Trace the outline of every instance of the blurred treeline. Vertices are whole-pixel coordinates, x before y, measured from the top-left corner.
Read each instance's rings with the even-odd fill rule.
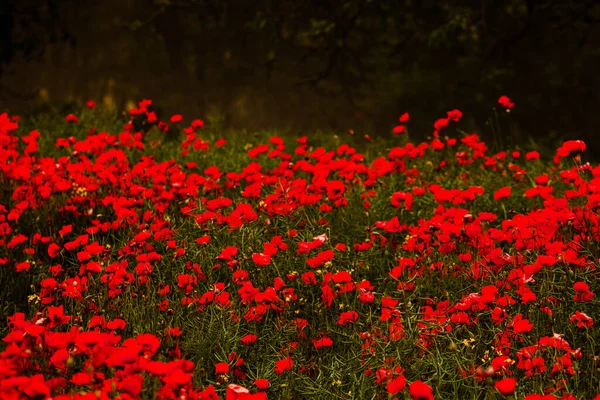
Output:
[[[151,97],[164,113],[182,112],[186,118],[201,117],[214,126],[255,129],[276,127],[296,131],[318,128],[340,130],[354,129],[357,133],[388,134],[402,111],[411,113],[411,136],[423,137],[431,133],[433,121],[455,107],[466,112],[462,127],[510,145],[526,142],[529,136],[544,143],[561,138],[584,138],[595,154],[600,154],[600,141],[595,138],[600,121],[599,73],[600,49],[600,2],[593,0],[572,1],[534,0],[200,0],[0,0],[0,109],[20,113],[45,110],[51,105],[92,99],[121,111],[131,102]],[[496,117],[491,109],[500,95],[507,95],[517,103],[510,120]]]

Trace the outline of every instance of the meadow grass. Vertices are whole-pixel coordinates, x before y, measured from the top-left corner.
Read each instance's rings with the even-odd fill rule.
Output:
[[[0,398],[104,398],[351,399],[397,399],[594,398],[600,393],[598,298],[600,167],[585,162],[583,141],[567,141],[553,154],[512,147],[492,153],[478,135],[460,131],[460,114],[457,109],[435,122],[432,137],[421,143],[412,143],[407,131],[375,137],[319,132],[305,136],[275,131],[217,131],[196,120],[186,125],[176,117],[155,121],[150,103],[142,102],[135,110],[121,115],[97,108],[80,108],[72,117],[48,112],[19,120],[0,115],[0,309],[2,341],[0,357]],[[400,126],[411,126],[407,116]]]

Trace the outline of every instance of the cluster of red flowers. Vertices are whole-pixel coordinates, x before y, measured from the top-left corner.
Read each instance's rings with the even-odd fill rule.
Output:
[[[404,392],[414,399],[432,399],[439,389],[395,353],[396,343],[411,343],[416,358],[430,358],[439,341],[453,351],[475,348],[483,353],[453,367],[469,383],[491,378],[499,394],[509,396],[537,376],[553,377],[545,393],[525,397],[571,399],[569,380],[590,373],[576,363],[583,358],[599,368],[592,348],[571,348],[581,331],[598,338],[592,312],[598,305],[598,255],[593,246],[600,241],[600,167],[581,163],[580,155],[586,147],[582,141],[567,141],[557,151],[554,168],[542,169],[539,153],[504,152],[492,154],[476,134],[441,139],[439,133],[461,118],[463,112],[453,109],[435,123],[432,141],[395,147],[372,161],[345,143],[334,149],[311,147],[304,136],[290,152],[281,137],[247,148],[248,163],[229,171],[217,163],[202,165],[207,156],[217,154],[227,141],[212,141],[198,132],[205,124],[199,119],[184,128],[179,157],[193,162],[158,161],[146,144],[148,133],[155,129],[163,133],[179,130],[184,117],[178,114],[160,122],[149,99],[130,112],[131,119],[117,135],[89,129],[85,138],[58,138],[55,145],[64,155],[54,159],[38,153],[39,131],[19,136],[18,119],[0,114],[0,273],[16,283],[23,274],[30,274],[37,291],[30,293],[31,319],[20,311],[10,317],[0,358],[0,399],[43,398],[64,399],[156,397],[202,399],[265,399],[281,375],[291,374],[317,376],[319,354],[335,352],[355,337],[361,371],[386,397]],[[179,347],[187,332],[182,320],[213,311],[224,314],[236,328],[236,350],[223,353],[215,342],[214,354],[195,358],[213,360],[208,382],[193,382],[198,368]],[[141,301],[163,319],[162,331],[141,333],[122,317],[122,305]],[[268,330],[288,335],[281,347],[270,354],[254,354]],[[268,373],[251,363],[268,356],[272,363]],[[403,133],[410,116],[404,113],[393,133]],[[573,329],[560,335],[551,328],[559,322]],[[472,336],[483,325],[489,327],[489,338]],[[499,105],[510,110],[515,104],[503,95]],[[71,113],[65,120],[77,127],[81,120]],[[313,313],[304,312],[311,298]],[[31,221],[44,218],[43,226]]]
[[[160,338],[152,334],[140,334],[121,342],[122,336],[115,332],[125,330],[126,323],[122,320],[105,321],[101,315],[91,318],[86,330],[76,325],[67,330],[63,329],[73,318],[64,314],[63,307],[49,306],[43,314],[39,312],[34,320],[26,320],[23,313],[17,313],[9,318],[10,333],[3,340],[8,345],[0,357],[1,371],[0,397],[5,399],[35,398],[40,397],[58,399],[109,399],[116,393],[123,399],[140,398],[145,380],[156,379],[160,385],[156,393],[157,398],[168,399],[179,397],[203,399],[213,399],[218,397],[212,385],[203,390],[194,389],[192,385],[194,363],[182,359],[178,347],[171,350],[174,361],[158,361],[154,359],[161,344]],[[88,394],[76,393],[59,395],[69,386],[78,391],[88,391]],[[264,393],[260,396],[246,398],[266,399]],[[107,376],[105,370],[111,370],[111,374]],[[71,378],[64,378],[68,372]]]

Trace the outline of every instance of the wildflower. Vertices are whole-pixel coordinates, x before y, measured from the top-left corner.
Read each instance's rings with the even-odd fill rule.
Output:
[[[274,369],[275,372],[280,375],[284,373],[283,372],[291,370],[294,364],[294,362],[290,356],[288,356],[284,359],[276,361],[276,365]]]
[[[234,384],[229,384],[227,388],[226,395],[226,400],[235,400],[239,399],[246,398],[248,397],[245,395],[250,395],[250,391],[246,388],[240,385]],[[213,398],[211,397],[202,397],[205,398]]]
[[[534,325],[530,323],[528,319],[523,319],[521,314],[517,314],[513,320],[511,324],[512,324],[513,330],[516,333],[525,333],[531,331]]]
[[[28,261],[23,261],[25,262],[18,263],[15,265],[17,273],[18,272],[28,271],[30,269],[31,265]]]
[[[76,123],[80,120],[79,119],[76,115],[71,113],[66,116],[65,119],[67,122]]]
[[[434,124],[434,127],[436,131],[439,131],[443,129],[448,126],[449,119],[445,118],[440,118],[442,119],[438,119]]]
[[[335,254],[333,250],[328,249],[320,253],[316,256],[307,260],[307,263],[310,267],[315,269],[320,267],[324,264],[330,261],[334,258]]]
[[[571,153],[584,152],[587,146],[584,141],[578,140],[569,140],[564,142],[562,146],[557,150],[557,157],[568,157]]]
[[[55,258],[58,254],[60,251],[60,246],[54,243],[51,243],[48,248],[48,254],[51,258]]]
[[[325,335],[318,339],[314,339],[312,342],[315,348],[318,349],[322,347],[329,347],[333,345],[334,341]]]
[[[493,196],[494,198],[494,200],[499,200],[503,198],[506,198],[511,196],[511,188],[509,187],[504,187],[500,189],[496,191],[495,191]]]
[[[576,282],[573,286],[573,287],[576,292],[576,293],[573,299],[576,302],[588,302],[592,300],[595,296],[595,294],[589,290],[589,285],[588,285],[584,282]]]
[[[337,323],[339,325],[343,325],[352,324],[358,320],[359,316],[357,312],[355,311],[349,311],[347,312],[343,312],[341,313]]]
[[[588,328],[594,325],[594,320],[586,314],[578,311],[576,311],[574,315],[571,316],[570,320],[572,323],[576,323],[577,327],[582,328]]]
[[[59,349],[51,356],[50,361],[53,366],[61,370],[65,368],[67,364],[67,362],[70,356],[66,348],[62,348],[60,349]]]
[[[266,379],[256,379],[254,382],[255,386],[260,390],[264,390],[268,389],[269,385],[270,385],[270,381]]]
[[[510,98],[504,95],[498,99],[498,103],[504,108],[508,110],[512,109],[514,107],[515,103],[511,102]]]
[[[126,325],[126,321],[122,319],[116,318],[116,319],[109,321],[106,326],[108,330],[121,330],[125,329]]]
[[[433,395],[433,391],[431,387],[427,384],[419,380],[414,382],[409,385],[409,389],[410,395],[413,400],[432,400],[434,399]]]
[[[393,132],[395,135],[399,135],[404,133],[405,131],[405,126],[401,125],[400,125],[393,127]]]
[[[499,381],[495,382],[495,386],[498,391],[504,396],[509,396],[513,394],[515,390],[517,383],[517,381],[513,378],[506,378]]]
[[[228,247],[224,248],[216,259],[219,260],[231,261],[238,251],[238,248],[234,246],[226,246]]]
[[[215,365],[215,373],[216,375],[227,374],[229,373],[229,364],[224,362],[220,362],[216,364]]]
[[[400,392],[405,388],[406,384],[406,379],[403,374],[398,376],[388,381],[386,387],[388,394],[396,394]]]
[[[453,120],[451,121],[457,122],[459,121],[463,114],[460,110],[456,109],[455,110],[449,111],[447,112],[448,120]]]
[[[270,264],[271,260],[271,259],[270,255],[261,253],[253,253],[252,255],[252,259],[256,265],[261,266],[265,266]]]

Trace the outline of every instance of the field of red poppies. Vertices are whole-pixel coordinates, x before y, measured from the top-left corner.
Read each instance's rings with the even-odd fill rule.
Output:
[[[552,154],[539,154],[535,148],[491,151],[478,135],[461,132],[462,111],[454,110],[435,122],[428,141],[414,144],[409,140],[410,118],[405,112],[389,137],[371,137],[350,134],[297,137],[273,133],[217,132],[198,119],[186,124],[179,114],[159,119],[147,99],[122,117],[110,116],[91,102],[73,114],[27,120],[0,114],[0,399],[9,399],[370,399],[600,399],[599,277],[600,253],[600,167],[585,162],[585,142],[566,141]],[[499,100],[498,113],[506,117],[514,104],[504,96]]]

